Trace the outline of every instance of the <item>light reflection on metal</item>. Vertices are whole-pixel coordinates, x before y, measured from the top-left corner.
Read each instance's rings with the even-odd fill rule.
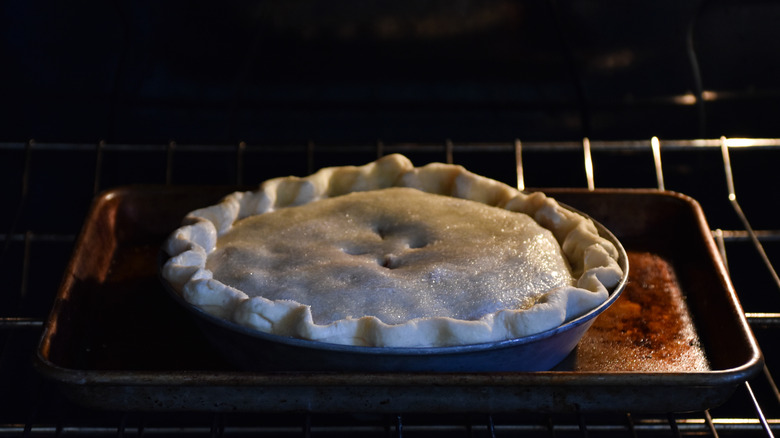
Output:
[[[517,138],[514,143],[515,158],[516,164],[517,185],[517,189],[521,191],[525,189],[524,177],[522,159],[522,142]]]
[[[768,437],[774,437],[773,433],[762,409],[749,382],[745,382],[745,386],[750,397],[755,407],[757,416],[762,426]]]
[[[660,146],[660,142],[657,136],[653,136],[651,139],[651,146],[653,154],[656,174],[657,180],[657,185],[659,190],[665,190],[661,158]]]
[[[585,169],[588,187],[588,190],[592,191],[595,190],[595,187],[593,171],[593,164],[591,152],[591,147],[589,139],[586,136],[583,140],[583,149],[584,155]]]
[[[728,142],[726,137],[721,137],[720,142],[724,165],[728,194],[728,199],[733,202],[736,201],[736,195],[734,187],[733,178],[732,168],[730,160],[730,156],[728,150]]]
[[[726,143],[729,148],[751,147],[756,146],[774,144],[765,140],[768,139],[761,139],[739,138],[729,138],[725,139]]]
[[[714,420],[714,424],[725,425],[729,424],[733,425],[756,424],[760,423],[757,419],[747,418],[718,418]]]
[[[681,105],[687,105],[692,106],[697,103],[697,98],[695,94],[691,93],[685,93],[687,94],[677,95],[672,97],[671,99],[673,103]],[[715,101],[722,97],[720,93],[713,91],[706,90],[702,92],[702,101],[708,102]]]
[[[704,90],[702,93],[702,99],[705,101],[714,101],[720,98],[721,97],[720,93],[713,91]]]
[[[718,247],[723,264],[728,273],[729,266],[726,252],[726,248],[725,243],[724,234],[722,229],[717,229],[713,231],[713,237]]]
[[[695,105],[696,103],[696,97],[694,94],[688,93],[689,94],[680,95],[672,97],[672,101],[676,104],[683,105]]]

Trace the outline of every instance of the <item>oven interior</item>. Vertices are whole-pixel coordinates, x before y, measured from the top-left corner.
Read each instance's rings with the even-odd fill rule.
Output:
[[[780,114],[780,41],[773,33],[780,6],[765,1],[636,2],[608,6],[587,1],[494,1],[474,2],[226,2],[106,3],[69,7],[51,2],[10,2],[4,11],[3,51],[10,55],[0,85],[7,113],[0,121],[0,183],[3,288],[0,292],[0,436],[48,436],[149,435],[176,436],[774,436],[780,429],[780,394],[775,383],[780,328],[779,231],[774,207],[780,200],[775,169],[780,161],[780,141],[774,119]],[[92,200],[106,189],[133,185],[243,186],[281,175],[304,175],[327,165],[360,164],[397,151],[419,165],[432,161],[451,162],[512,185],[536,188],[640,188],[681,192],[699,201],[766,365],[760,373],[741,384],[723,405],[696,412],[626,412],[618,406],[602,412],[559,413],[525,412],[220,412],[105,410],[84,407],[65,397],[56,383],[42,377],[31,363]]]

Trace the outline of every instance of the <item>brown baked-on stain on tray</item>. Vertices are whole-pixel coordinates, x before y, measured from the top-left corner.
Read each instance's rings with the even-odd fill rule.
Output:
[[[708,371],[710,368],[694,326],[672,264],[657,254],[646,252],[628,251],[630,269],[629,278],[621,297],[599,317],[580,342],[576,355],[576,368],[581,371],[639,371],[643,372]]]

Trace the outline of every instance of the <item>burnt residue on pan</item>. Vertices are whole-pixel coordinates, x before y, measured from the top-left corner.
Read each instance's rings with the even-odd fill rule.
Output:
[[[620,298],[599,317],[580,342],[576,355],[576,369],[583,371],[627,371],[660,372],[706,371],[710,368],[686,303],[672,264],[661,256],[648,252],[629,251],[629,280]]]

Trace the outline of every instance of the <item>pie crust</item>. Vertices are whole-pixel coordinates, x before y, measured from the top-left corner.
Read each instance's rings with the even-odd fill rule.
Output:
[[[608,240],[601,237],[591,219],[564,207],[540,192],[526,194],[497,181],[469,172],[460,166],[437,163],[415,168],[405,156],[392,154],[365,165],[325,168],[309,176],[274,178],[263,183],[258,190],[232,193],[215,205],[190,212],[162,247],[169,256],[161,275],[188,302],[214,316],[262,332],[336,344],[379,347],[436,347],[494,342],[531,335],[557,327],[593,309],[605,301],[624,275],[618,264],[618,249]],[[496,297],[477,300],[489,282]]]

